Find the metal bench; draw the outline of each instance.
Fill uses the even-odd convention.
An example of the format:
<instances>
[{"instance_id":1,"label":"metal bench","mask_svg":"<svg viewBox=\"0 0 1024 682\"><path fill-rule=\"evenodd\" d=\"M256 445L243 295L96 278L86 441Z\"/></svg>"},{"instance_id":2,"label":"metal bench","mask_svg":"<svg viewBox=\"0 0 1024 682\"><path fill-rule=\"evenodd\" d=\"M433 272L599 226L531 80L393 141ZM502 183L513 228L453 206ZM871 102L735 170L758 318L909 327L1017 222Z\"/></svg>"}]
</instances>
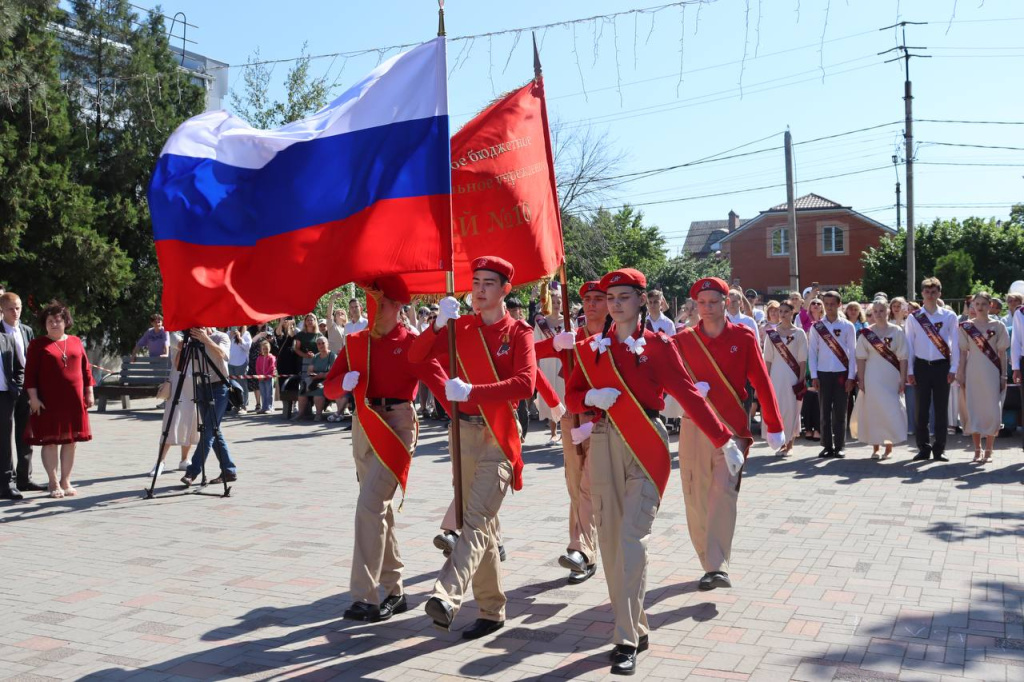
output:
<instances>
[{"instance_id":1,"label":"metal bench","mask_svg":"<svg viewBox=\"0 0 1024 682\"><path fill-rule=\"evenodd\" d=\"M170 360L166 357L135 357L123 356L120 375L109 377L93 389L99 413L105 412L108 400L120 398L123 409L131 409L130 399L156 397L159 386L168 379L170 370Z\"/></svg>"}]
</instances>

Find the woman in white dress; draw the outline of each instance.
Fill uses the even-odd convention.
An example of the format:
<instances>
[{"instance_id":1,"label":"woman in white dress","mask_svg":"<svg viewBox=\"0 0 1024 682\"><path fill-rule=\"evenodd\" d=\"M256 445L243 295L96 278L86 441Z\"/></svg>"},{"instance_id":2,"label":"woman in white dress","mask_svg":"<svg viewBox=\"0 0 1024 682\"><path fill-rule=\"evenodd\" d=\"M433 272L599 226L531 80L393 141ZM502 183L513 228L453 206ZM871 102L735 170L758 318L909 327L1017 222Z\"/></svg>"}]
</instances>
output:
<instances>
[{"instance_id":1,"label":"woman in white dress","mask_svg":"<svg viewBox=\"0 0 1024 682\"><path fill-rule=\"evenodd\" d=\"M890 308L888 301L880 296L872 302L873 324L864 328L858 337L856 349L857 379L860 395L855 405L854 418L851 422L851 432L856 439L873 446L872 459L879 459L879 447L884 444L886 449L880 459L889 459L894 444L905 442L907 438L907 418L904 392L906 383L908 356L908 348L905 335L901 327L888 321Z\"/></svg>"},{"instance_id":2,"label":"woman in white dress","mask_svg":"<svg viewBox=\"0 0 1024 682\"><path fill-rule=\"evenodd\" d=\"M189 454L192 446L198 444L200 435L198 427L191 367L186 368L180 399L171 419L171 408L179 380L178 358L182 342L182 334L175 332L170 334L169 356L171 368L169 377L170 385L170 397L165 403L161 432L161 438L164 430L168 430L167 440L161 453L157 469L162 473L166 457L171 447L176 445L181 447L181 459L177 468L181 472L187 468ZM154 472L152 469L147 476L153 476ZM168 428L170 418L170 430Z\"/></svg>"},{"instance_id":3,"label":"woman in white dress","mask_svg":"<svg viewBox=\"0 0 1024 682\"><path fill-rule=\"evenodd\" d=\"M996 436L1002 425L1002 408L1006 385L1006 374L1004 360L1009 344L1009 336L1005 325L997 319L990 319L991 296L986 291L975 295L971 307L972 317L961 324L958 336L960 360L956 376L959 383L964 387L968 414L964 431L972 436L975 449L974 462L990 462ZM984 435L987 441L983 460L981 453L981 440Z\"/></svg>"},{"instance_id":4,"label":"woman in white dress","mask_svg":"<svg viewBox=\"0 0 1024 682\"><path fill-rule=\"evenodd\" d=\"M786 444L777 454L784 457L791 451L796 437L800 431L802 399L806 390L805 373L808 342L806 334L801 328L793 324L793 318L796 311L789 301L785 301L768 309L769 320L775 315L774 310L778 310L780 322L773 327L771 321L766 327L763 345L763 355L776 396L786 436Z\"/></svg>"},{"instance_id":5,"label":"woman in white dress","mask_svg":"<svg viewBox=\"0 0 1024 682\"><path fill-rule=\"evenodd\" d=\"M561 291L551 290L550 295L551 307L544 316L544 307L538 318L543 316L544 324L538 319L529 321L534 327L534 341L542 340L567 329L561 313L562 309ZM538 360L538 368L561 398L565 394L564 378L559 376L562 366L561 358L546 358ZM559 421L552 418L551 409L543 400L537 399L536 404L540 420L548 420L550 435L547 445L558 445L562 442L559 433Z\"/></svg>"}]
</instances>

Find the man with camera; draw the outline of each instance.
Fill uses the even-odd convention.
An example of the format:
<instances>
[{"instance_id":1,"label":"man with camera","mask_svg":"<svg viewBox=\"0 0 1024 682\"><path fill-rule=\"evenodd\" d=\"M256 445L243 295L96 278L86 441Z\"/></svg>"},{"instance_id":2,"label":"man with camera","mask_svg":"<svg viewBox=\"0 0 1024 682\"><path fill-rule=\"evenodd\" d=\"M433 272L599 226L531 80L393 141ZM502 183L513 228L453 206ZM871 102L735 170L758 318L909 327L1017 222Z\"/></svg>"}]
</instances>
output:
<instances>
[{"instance_id":1,"label":"man with camera","mask_svg":"<svg viewBox=\"0 0 1024 682\"><path fill-rule=\"evenodd\" d=\"M201 473L210 449L214 450L220 465L221 473L209 483L214 484L236 481L236 466L231 458L220 425L229 404L228 363L231 344L228 335L212 327L190 329L190 342L200 342L209 360L209 385L200 382L196 396L201 418L201 432L199 445L181 481L187 487L191 486L197 476ZM193 372L199 374L204 368L193 366Z\"/></svg>"}]
</instances>

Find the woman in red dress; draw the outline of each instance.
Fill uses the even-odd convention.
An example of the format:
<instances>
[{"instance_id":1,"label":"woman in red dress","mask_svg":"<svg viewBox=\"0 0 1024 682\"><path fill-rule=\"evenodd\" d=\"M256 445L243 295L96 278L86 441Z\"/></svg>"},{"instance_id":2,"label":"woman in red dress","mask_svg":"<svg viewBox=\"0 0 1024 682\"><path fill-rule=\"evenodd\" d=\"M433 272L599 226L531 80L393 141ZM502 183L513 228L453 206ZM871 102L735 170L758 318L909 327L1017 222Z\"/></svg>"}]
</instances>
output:
<instances>
[{"instance_id":1,"label":"woman in red dress","mask_svg":"<svg viewBox=\"0 0 1024 682\"><path fill-rule=\"evenodd\" d=\"M29 444L41 446L43 464L48 476L50 497L57 498L76 495L76 491L70 481L74 462L76 443L91 440L91 433L86 409L94 404L93 385L90 364L80 339L66 334L65 330L72 326L72 319L67 307L53 300L40 314L39 321L46 331L46 335L35 338L29 345L26 362L25 383L29 396L31 414L26 439ZM57 475L59 447L60 480Z\"/></svg>"}]
</instances>

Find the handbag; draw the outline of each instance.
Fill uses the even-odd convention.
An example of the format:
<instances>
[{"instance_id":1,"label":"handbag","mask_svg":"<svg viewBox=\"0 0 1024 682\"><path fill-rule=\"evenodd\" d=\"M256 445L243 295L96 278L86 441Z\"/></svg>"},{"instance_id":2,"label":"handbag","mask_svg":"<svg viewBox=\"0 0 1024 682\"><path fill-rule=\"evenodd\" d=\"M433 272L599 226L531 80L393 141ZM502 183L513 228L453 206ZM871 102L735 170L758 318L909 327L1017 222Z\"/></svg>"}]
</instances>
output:
<instances>
[{"instance_id":1,"label":"handbag","mask_svg":"<svg viewBox=\"0 0 1024 682\"><path fill-rule=\"evenodd\" d=\"M240 386L236 381L232 379L229 382L228 396L229 406L234 409L241 409L244 405L243 396L243 392Z\"/></svg>"},{"instance_id":2,"label":"handbag","mask_svg":"<svg viewBox=\"0 0 1024 682\"><path fill-rule=\"evenodd\" d=\"M169 400L171 397L171 384L169 380L160 384L158 388L156 393L156 397L158 400L165 401Z\"/></svg>"}]
</instances>

